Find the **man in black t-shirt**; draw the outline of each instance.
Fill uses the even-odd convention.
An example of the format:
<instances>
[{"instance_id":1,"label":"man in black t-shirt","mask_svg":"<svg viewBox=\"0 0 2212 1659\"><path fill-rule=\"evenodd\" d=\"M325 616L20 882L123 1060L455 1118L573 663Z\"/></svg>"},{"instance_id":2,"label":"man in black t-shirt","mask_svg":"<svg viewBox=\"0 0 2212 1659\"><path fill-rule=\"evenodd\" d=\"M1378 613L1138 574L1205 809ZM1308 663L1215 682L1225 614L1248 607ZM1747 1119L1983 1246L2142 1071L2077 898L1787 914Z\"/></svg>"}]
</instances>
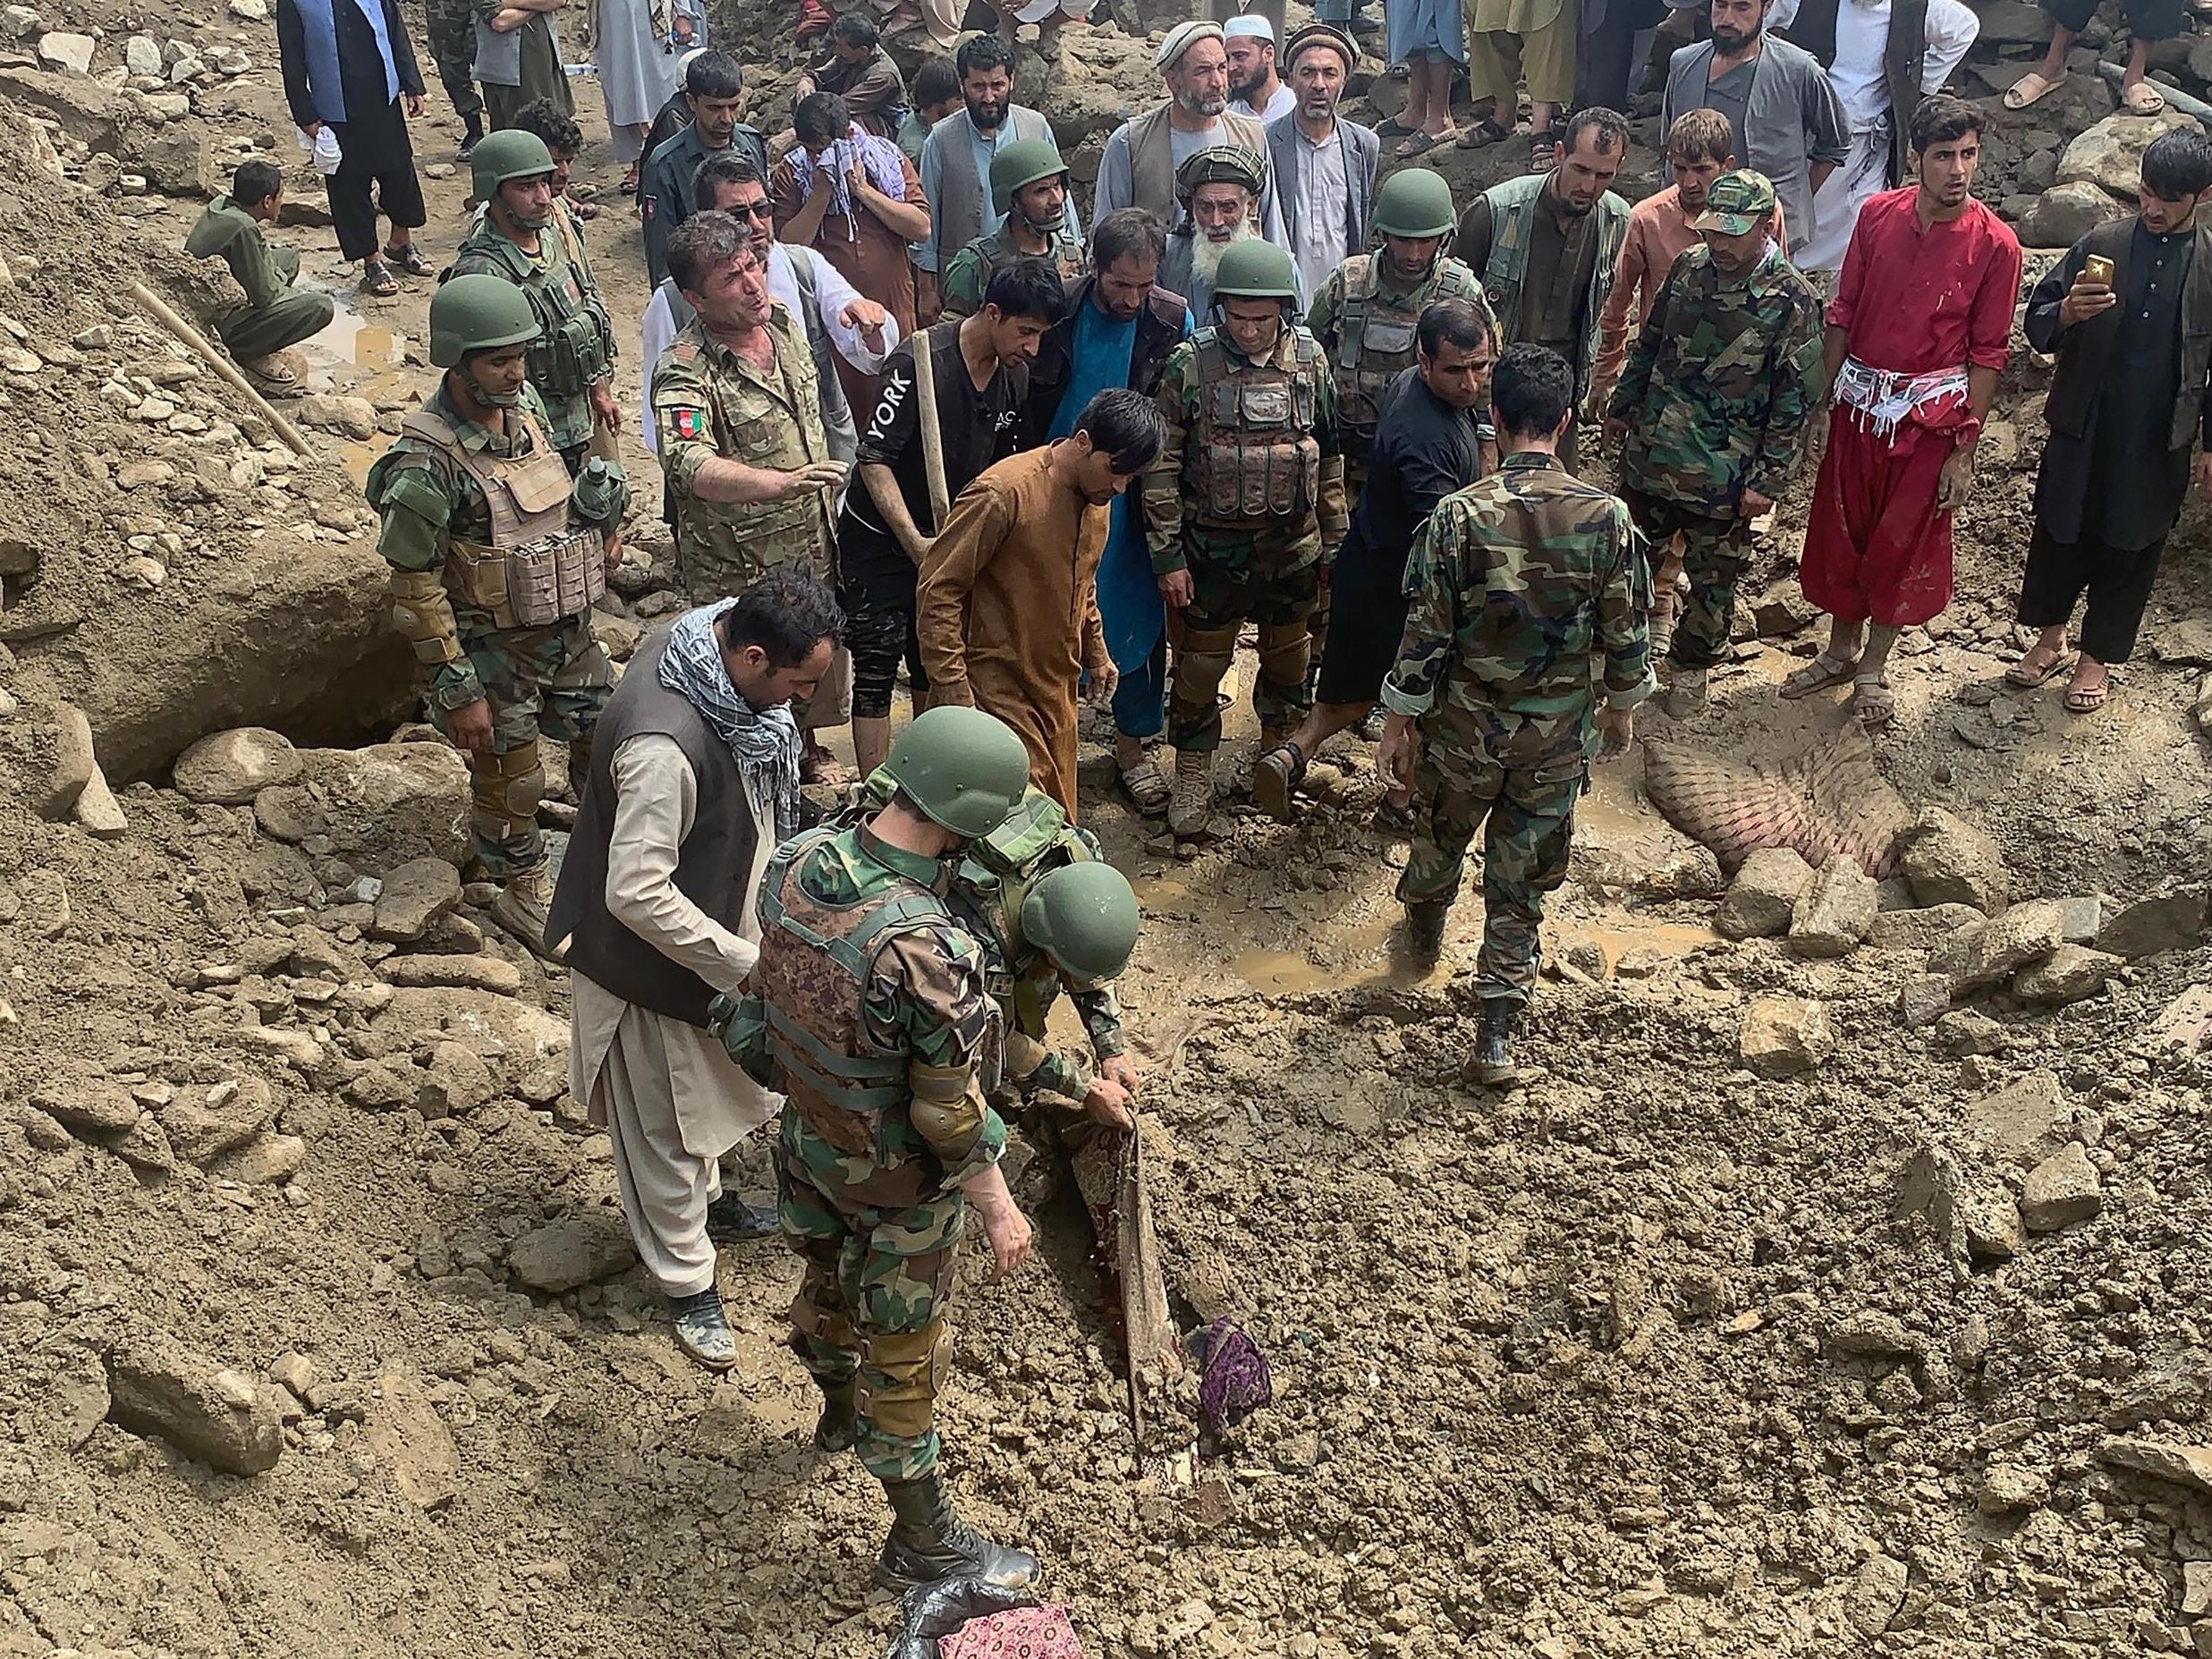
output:
<instances>
[{"instance_id":1,"label":"man in black t-shirt","mask_svg":"<svg viewBox=\"0 0 2212 1659\"><path fill-rule=\"evenodd\" d=\"M914 627L916 572L938 528L929 500L912 354L926 348L930 355L948 501L978 475L1017 449L1016 419L1028 394L1029 365L1043 336L1065 309L1063 284L1047 261L1025 259L995 272L978 311L964 318L941 322L903 341L885 360L877 403L860 440L857 456L858 487L848 490L837 525L841 603L853 668L853 729L856 759L863 779L883 762L888 751L892 690L901 659L906 663L917 713L926 705L927 683Z\"/></svg>"},{"instance_id":2,"label":"man in black t-shirt","mask_svg":"<svg viewBox=\"0 0 2212 1659\"><path fill-rule=\"evenodd\" d=\"M1395 377L1383 397L1366 483L1334 567L1332 622L1313 707L1292 736L1261 757L1254 768L1253 798L1272 817L1290 822L1292 797L1309 761L1327 738L1358 724L1380 697L1384 679L1395 660L1410 604L1404 589L1407 563L1416 539L1440 500L1474 482L1482 471L1483 445L1495 439L1479 413L1499 350L1494 317L1480 301L1452 297L1428 305L1418 322L1416 363ZM1410 826L1410 794L1387 791L1377 808L1377 825L1400 833Z\"/></svg>"}]
</instances>

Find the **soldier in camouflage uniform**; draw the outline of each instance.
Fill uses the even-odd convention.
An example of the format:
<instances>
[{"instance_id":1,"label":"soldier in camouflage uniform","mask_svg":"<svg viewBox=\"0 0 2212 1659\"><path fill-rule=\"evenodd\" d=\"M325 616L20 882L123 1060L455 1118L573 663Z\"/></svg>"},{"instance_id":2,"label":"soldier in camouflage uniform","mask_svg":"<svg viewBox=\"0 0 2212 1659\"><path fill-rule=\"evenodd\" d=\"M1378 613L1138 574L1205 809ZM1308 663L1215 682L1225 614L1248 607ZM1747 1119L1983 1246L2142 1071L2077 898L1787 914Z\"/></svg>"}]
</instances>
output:
<instances>
[{"instance_id":1,"label":"soldier in camouflage uniform","mask_svg":"<svg viewBox=\"0 0 2212 1659\"><path fill-rule=\"evenodd\" d=\"M1821 394L1822 316L1819 298L1767 234L1776 190L1763 174L1742 169L1716 179L1696 226L1705 243L1679 256L1648 312L1606 411L1606 437L1623 443L1620 474L1623 495L1655 554L1679 537L1691 593L1667 649L1674 674L1662 706L1671 716L1684 719L1704 707L1708 669L1727 654L1738 579L1750 556L1753 521L1772 508L1785 485L1809 413Z\"/></svg>"},{"instance_id":2,"label":"soldier in camouflage uniform","mask_svg":"<svg viewBox=\"0 0 2212 1659\"><path fill-rule=\"evenodd\" d=\"M1415 364L1418 320L1429 304L1446 298L1465 298L1490 315L1479 280L1470 268L1445 250L1457 224L1447 182L1428 168L1406 168L1392 174L1376 197L1372 224L1383 245L1373 252L1352 256L1329 276L1310 307L1307 326L1330 357L1344 454L1347 502L1355 507L1364 485L1381 399L1399 373ZM1309 683L1318 674L1327 636L1334 546L1325 552L1319 597L1310 627ZM1475 408L1479 427L1488 428L1487 391Z\"/></svg>"},{"instance_id":3,"label":"soldier in camouflage uniform","mask_svg":"<svg viewBox=\"0 0 2212 1659\"><path fill-rule=\"evenodd\" d=\"M1234 245L1223 258L1214 286L1216 322L1174 349L1163 371L1158 401L1167 436L1160 457L1145 478L1142 504L1154 571L1165 603L1182 614L1167 726L1177 764L1169 827L1179 839L1202 838L1213 800L1212 756L1223 734L1217 695L1245 621L1258 623L1259 664L1252 694L1265 752L1291 733L1304 710L1309 636L1322 549L1339 544L1348 525L1332 377L1322 349L1292 315L1296 275L1289 253L1271 242Z\"/></svg>"},{"instance_id":4,"label":"soldier in camouflage uniform","mask_svg":"<svg viewBox=\"0 0 2212 1659\"><path fill-rule=\"evenodd\" d=\"M979 309L994 273L1003 267L1028 258L1047 258L1063 283L1081 277L1089 269L1086 243L1066 227L1064 212L1069 174L1054 140L1048 139L1015 140L1000 147L991 161L989 181L995 212L1003 216L999 229L972 240L948 260L938 280L943 317L965 317Z\"/></svg>"},{"instance_id":5,"label":"soldier in camouflage uniform","mask_svg":"<svg viewBox=\"0 0 2212 1659\"><path fill-rule=\"evenodd\" d=\"M1390 786L1415 788L1415 833L1397 894L1406 907L1415 955L1434 961L1473 835L1482 830L1485 924L1474 987L1484 1006L1475 1073L1485 1081L1511 1078L1510 1036L1536 980L1543 897L1565 879L1575 808L1602 732L1606 755L1621 752L1631 738L1633 708L1651 690L1646 621L1650 581L1625 504L1563 468L1555 450L1574 414L1574 370L1555 351L1524 343L1506 351L1493 377L1493 405L1505 456L1500 471L1445 498L1417 536L1406 578L1411 605L1398 660L1383 685L1389 715L1377 766Z\"/></svg>"},{"instance_id":6,"label":"soldier in camouflage uniform","mask_svg":"<svg viewBox=\"0 0 2212 1659\"><path fill-rule=\"evenodd\" d=\"M959 920L986 946L1006 1033L1005 1083L1021 1095L1045 1089L1080 1103L1099 1122L1124 1128L1140 1080L1128 1047L1114 985L1136 943L1140 910L1127 880L1107 862L1096 835L1069 821L1057 801L1032 785L1014 811L991 834L970 843L954 868L945 893ZM1050 1010L1065 989L1089 1037L1089 1056L1053 1049L1047 1035ZM869 776L855 813L865 814L886 804L897 784L886 767Z\"/></svg>"},{"instance_id":7,"label":"soldier in camouflage uniform","mask_svg":"<svg viewBox=\"0 0 2212 1659\"><path fill-rule=\"evenodd\" d=\"M546 406L553 442L573 475L585 464L595 422L613 435L621 420L610 390L614 348L611 323L572 220L556 201L554 185L556 164L546 142L534 132L512 127L490 135L477 147L472 162L473 190L482 205L472 221L448 276L485 273L513 284L522 292L541 326L529 351L530 382Z\"/></svg>"},{"instance_id":8,"label":"soldier in camouflage uniform","mask_svg":"<svg viewBox=\"0 0 2212 1659\"><path fill-rule=\"evenodd\" d=\"M619 525L630 495L619 466L596 458L572 481L551 442L543 405L527 382L527 346L539 325L521 291L496 277L475 275L453 278L437 289L429 311L429 357L445 374L368 474L367 497L384 520L378 548L391 565L394 624L431 673L428 700L454 744L466 751L471 775L475 855L487 875L504 885L493 913L533 950L541 950L551 888L537 811L546 782L538 750L539 732L571 743L571 776L581 778L590 733L613 685L612 664L592 631L589 611L620 555Z\"/></svg>"},{"instance_id":9,"label":"soldier in camouflage uniform","mask_svg":"<svg viewBox=\"0 0 2212 1659\"><path fill-rule=\"evenodd\" d=\"M897 787L886 804L853 823L824 825L784 843L761 879L759 955L742 999L716 998L709 1023L750 1076L785 1095L779 1152L780 1219L806 1267L792 1312L793 1346L826 1397L815 1440L825 1451L856 1447L865 1467L885 1485L896 1518L877 1567L881 1581L896 1587L969 1575L1015 1588L1038 1574L1035 1558L978 1536L954 1515L941 1479L934 1403L952 1347L945 1314L967 1209L975 1206L1003 1275L1027 1257L1030 1232L997 1167L1006 1129L985 1097L996 1081L1000 1032L982 945L958 924L940 896L943 857L995 830L1027 789L1028 754L1010 727L977 710L945 707L921 714L894 744L884 768Z\"/></svg>"},{"instance_id":10,"label":"soldier in camouflage uniform","mask_svg":"<svg viewBox=\"0 0 2212 1659\"><path fill-rule=\"evenodd\" d=\"M457 114L464 121L464 133L455 158L468 161L483 135L484 104L473 80L476 43L473 8L468 0L425 0L427 39L440 80Z\"/></svg>"},{"instance_id":11,"label":"soldier in camouflage uniform","mask_svg":"<svg viewBox=\"0 0 2212 1659\"><path fill-rule=\"evenodd\" d=\"M834 590L833 493L846 477L846 465L832 459L821 415L815 360L802 324L770 295L762 255L743 224L725 213L702 213L687 217L668 241L669 272L694 313L653 370L649 391L662 467L674 506L678 568L687 598L695 605L742 593L772 565L801 564ZM797 714L809 737L809 767L819 769L824 753L812 733L849 718L850 658L841 650L831 677Z\"/></svg>"}]
</instances>

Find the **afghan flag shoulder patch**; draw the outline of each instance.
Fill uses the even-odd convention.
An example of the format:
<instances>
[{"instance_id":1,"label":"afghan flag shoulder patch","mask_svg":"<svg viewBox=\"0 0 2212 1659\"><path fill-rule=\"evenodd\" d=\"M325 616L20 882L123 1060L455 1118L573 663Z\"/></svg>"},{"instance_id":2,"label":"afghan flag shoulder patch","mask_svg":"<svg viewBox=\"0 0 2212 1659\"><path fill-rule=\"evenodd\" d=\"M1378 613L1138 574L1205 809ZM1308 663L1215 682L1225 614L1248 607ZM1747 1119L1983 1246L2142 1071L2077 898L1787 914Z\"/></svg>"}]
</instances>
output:
<instances>
[{"instance_id":1,"label":"afghan flag shoulder patch","mask_svg":"<svg viewBox=\"0 0 2212 1659\"><path fill-rule=\"evenodd\" d=\"M686 441L697 441L704 438L708 433L703 411L696 408L677 408L668 411L667 417L672 434L677 439Z\"/></svg>"}]
</instances>

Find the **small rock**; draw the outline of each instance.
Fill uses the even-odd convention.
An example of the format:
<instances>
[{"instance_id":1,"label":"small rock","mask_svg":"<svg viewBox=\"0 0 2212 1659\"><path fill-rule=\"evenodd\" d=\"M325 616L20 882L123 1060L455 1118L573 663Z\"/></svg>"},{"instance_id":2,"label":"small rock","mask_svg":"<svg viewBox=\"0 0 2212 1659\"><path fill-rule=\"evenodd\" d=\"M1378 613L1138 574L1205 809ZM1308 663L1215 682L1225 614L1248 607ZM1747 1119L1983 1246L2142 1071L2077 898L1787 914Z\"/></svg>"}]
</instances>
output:
<instances>
[{"instance_id":1,"label":"small rock","mask_svg":"<svg viewBox=\"0 0 2212 1659\"><path fill-rule=\"evenodd\" d=\"M119 1135L136 1126L142 1109L125 1087L105 1078L88 1078L72 1084L34 1092L30 1103L77 1135L99 1138Z\"/></svg>"},{"instance_id":2,"label":"small rock","mask_svg":"<svg viewBox=\"0 0 2212 1659\"><path fill-rule=\"evenodd\" d=\"M1936 1023L1932 1036L1937 1047L1957 1058L1993 1054L2003 1045L2004 1028L1995 1020L1977 1011L1955 1010L1942 1016Z\"/></svg>"},{"instance_id":3,"label":"small rock","mask_svg":"<svg viewBox=\"0 0 2212 1659\"><path fill-rule=\"evenodd\" d=\"M4 28L11 38L19 41L35 38L44 30L45 25L39 13L31 8L19 4L9 4L0 10L0 28Z\"/></svg>"},{"instance_id":4,"label":"small rock","mask_svg":"<svg viewBox=\"0 0 2212 1659\"><path fill-rule=\"evenodd\" d=\"M523 980L519 968L502 959L485 955L419 954L389 957L377 966L377 973L390 985L404 987L472 988L510 995L519 993Z\"/></svg>"},{"instance_id":5,"label":"small rock","mask_svg":"<svg viewBox=\"0 0 2212 1659\"><path fill-rule=\"evenodd\" d=\"M1779 935L1789 928L1793 905L1813 880L1813 868L1796 851L1787 848L1761 848L1752 852L1741 867L1713 920L1716 929L1727 937L1740 939Z\"/></svg>"},{"instance_id":6,"label":"small rock","mask_svg":"<svg viewBox=\"0 0 2212 1659\"><path fill-rule=\"evenodd\" d=\"M176 1156L202 1167L258 1137L275 1119L278 1105L268 1084L256 1076L220 1084L208 1090L200 1100L176 1100L162 1111L162 1121Z\"/></svg>"},{"instance_id":7,"label":"small rock","mask_svg":"<svg viewBox=\"0 0 2212 1659\"><path fill-rule=\"evenodd\" d=\"M1905 1562L1878 1553L1869 1557L1858 1570L1844 1597L1844 1615L1852 1627L1869 1638L1881 1635L1901 1612L1911 1580Z\"/></svg>"},{"instance_id":8,"label":"small rock","mask_svg":"<svg viewBox=\"0 0 2212 1659\"><path fill-rule=\"evenodd\" d=\"M461 1480L458 1452L428 1391L403 1371L393 1369L379 1375L376 1401L369 1407L363 1436L368 1450L388 1469L402 1497L426 1512L442 1510L458 1495Z\"/></svg>"},{"instance_id":9,"label":"small rock","mask_svg":"<svg viewBox=\"0 0 2212 1659\"><path fill-rule=\"evenodd\" d=\"M2080 1143L2072 1142L2034 1167L2028 1174L2022 1190L2020 1207L2023 1224L2030 1233L2051 1232L2094 1217L2101 1211L2102 1197L2098 1173Z\"/></svg>"},{"instance_id":10,"label":"small rock","mask_svg":"<svg viewBox=\"0 0 2212 1659\"><path fill-rule=\"evenodd\" d=\"M1876 884L1850 855L1838 853L1826 860L1815 873L1812 881L1796 899L1790 921L1788 944L1792 953L1813 958L1834 958L1847 954L1867 937L1879 908Z\"/></svg>"},{"instance_id":11,"label":"small rock","mask_svg":"<svg viewBox=\"0 0 2212 1659\"><path fill-rule=\"evenodd\" d=\"M106 1143L110 1150L136 1170L149 1174L171 1174L177 1167L177 1159L159 1120L149 1113L141 1116L123 1135Z\"/></svg>"},{"instance_id":12,"label":"small rock","mask_svg":"<svg viewBox=\"0 0 2212 1659\"><path fill-rule=\"evenodd\" d=\"M2002 910L2010 898L2010 885L2001 851L1987 834L1946 810L1933 808L1921 816L1907 844L1903 859L1903 868L1920 905L1969 904L1988 915Z\"/></svg>"},{"instance_id":13,"label":"small rock","mask_svg":"<svg viewBox=\"0 0 2212 1659\"><path fill-rule=\"evenodd\" d=\"M424 1117L431 1119L471 1112L499 1094L499 1086L487 1061L460 1043L447 1042L435 1045L423 1085L414 1103Z\"/></svg>"},{"instance_id":14,"label":"small rock","mask_svg":"<svg viewBox=\"0 0 2212 1659\"><path fill-rule=\"evenodd\" d=\"M2098 1448L2098 1459L2108 1466L2125 1469L2212 1497L2212 1447L2175 1444L2127 1437L2107 1440Z\"/></svg>"},{"instance_id":15,"label":"small rock","mask_svg":"<svg viewBox=\"0 0 2212 1659\"><path fill-rule=\"evenodd\" d=\"M281 1459L284 1444L278 1402L270 1391L190 1353L159 1334L148 1333L119 1344L106 1355L112 1420L132 1433L159 1436L191 1458L227 1473L248 1477L267 1471Z\"/></svg>"},{"instance_id":16,"label":"small rock","mask_svg":"<svg viewBox=\"0 0 2212 1659\"><path fill-rule=\"evenodd\" d=\"M2051 1006L2080 1002L2100 992L2123 964L2120 958L2072 944L2062 944L2047 961L2021 971L2014 982L2014 991L2025 1000Z\"/></svg>"},{"instance_id":17,"label":"small rock","mask_svg":"<svg viewBox=\"0 0 2212 1659\"><path fill-rule=\"evenodd\" d=\"M441 859L419 859L403 864L386 875L370 929L373 937L401 943L413 943L461 902L462 885L456 868Z\"/></svg>"},{"instance_id":18,"label":"small rock","mask_svg":"<svg viewBox=\"0 0 2212 1659\"><path fill-rule=\"evenodd\" d=\"M335 431L358 441L364 441L377 435L377 411L367 398L325 393L309 394L290 403L289 410L297 423L318 429Z\"/></svg>"},{"instance_id":19,"label":"small rock","mask_svg":"<svg viewBox=\"0 0 2212 1659\"><path fill-rule=\"evenodd\" d=\"M1865 1359L1914 1358L1922 1353L1924 1342L1913 1335L1894 1315L1869 1310L1846 1316L1830 1325L1824 1333L1823 1346L1833 1356Z\"/></svg>"},{"instance_id":20,"label":"small rock","mask_svg":"<svg viewBox=\"0 0 2212 1659\"><path fill-rule=\"evenodd\" d=\"M424 177L435 181L441 181L453 177L456 170L454 165L449 162L432 162L423 165L421 171Z\"/></svg>"},{"instance_id":21,"label":"small rock","mask_svg":"<svg viewBox=\"0 0 2212 1659\"><path fill-rule=\"evenodd\" d=\"M73 703L57 702L51 706L50 740L55 755L35 806L40 816L52 822L69 818L81 792L98 771L93 735L88 717Z\"/></svg>"},{"instance_id":22,"label":"small rock","mask_svg":"<svg viewBox=\"0 0 2212 1659\"><path fill-rule=\"evenodd\" d=\"M2176 951L2193 949L2206 942L2208 921L2208 894L2205 889L2186 889L2154 895L2124 907L2105 920L2095 935L2097 950L2131 960Z\"/></svg>"},{"instance_id":23,"label":"small rock","mask_svg":"<svg viewBox=\"0 0 2212 1659\"><path fill-rule=\"evenodd\" d=\"M2183 1577L2182 1612L2185 1616L2197 1617L2212 1612L2212 1561L2190 1561L2182 1563Z\"/></svg>"},{"instance_id":24,"label":"small rock","mask_svg":"<svg viewBox=\"0 0 2212 1659\"><path fill-rule=\"evenodd\" d=\"M2040 1068L1969 1104L1965 1115L1969 1128L2004 1162L2024 1162L2047 1147L2055 1150L2055 1133L2069 1110L2056 1073Z\"/></svg>"},{"instance_id":25,"label":"small rock","mask_svg":"<svg viewBox=\"0 0 2212 1659\"><path fill-rule=\"evenodd\" d=\"M227 9L231 16L243 21L255 22L266 21L270 14L267 0L229 0Z\"/></svg>"},{"instance_id":26,"label":"small rock","mask_svg":"<svg viewBox=\"0 0 2212 1659\"><path fill-rule=\"evenodd\" d=\"M48 30L38 38L36 50L38 60L46 68L80 74L89 74L96 43L90 35L71 31Z\"/></svg>"},{"instance_id":27,"label":"small rock","mask_svg":"<svg viewBox=\"0 0 2212 1659\"><path fill-rule=\"evenodd\" d=\"M2058 902L2034 899L2013 905L1976 928L1962 929L1929 957L1929 970L1949 974L1954 997L1996 985L2020 969L2047 961L2064 943L2064 918Z\"/></svg>"},{"instance_id":28,"label":"small rock","mask_svg":"<svg viewBox=\"0 0 2212 1659\"><path fill-rule=\"evenodd\" d=\"M2013 1465L1994 1465L1986 1471L1977 1496L1978 1509L1985 1515L2000 1516L2044 1506L2048 1501L2052 1491L2050 1477L2043 1471Z\"/></svg>"},{"instance_id":29,"label":"small rock","mask_svg":"<svg viewBox=\"0 0 2212 1659\"><path fill-rule=\"evenodd\" d=\"M518 1240L509 1251L508 1265L521 1282L543 1292L558 1293L612 1276L636 1263L637 1256L617 1217L570 1217L541 1226Z\"/></svg>"},{"instance_id":30,"label":"small rock","mask_svg":"<svg viewBox=\"0 0 2212 1659\"><path fill-rule=\"evenodd\" d=\"M126 462L117 470L116 483L126 491L172 483L178 476L175 467L166 461L157 459L142 459Z\"/></svg>"},{"instance_id":31,"label":"small rock","mask_svg":"<svg viewBox=\"0 0 2212 1659\"><path fill-rule=\"evenodd\" d=\"M287 1350L272 1362L268 1370L269 1378L286 1389L305 1404L309 1391L317 1381L317 1369L311 1359L294 1350Z\"/></svg>"},{"instance_id":32,"label":"small rock","mask_svg":"<svg viewBox=\"0 0 2212 1659\"><path fill-rule=\"evenodd\" d=\"M1759 1077L1773 1080L1796 1076L1818 1068L1835 1052L1835 1037L1826 1004L1805 999L1765 995L1753 1000L1746 1009L1740 1033L1740 1055L1742 1064Z\"/></svg>"},{"instance_id":33,"label":"small rock","mask_svg":"<svg viewBox=\"0 0 2212 1659\"><path fill-rule=\"evenodd\" d=\"M308 1143L301 1137L273 1133L266 1134L220 1162L215 1172L224 1178L249 1185L273 1185L287 1181L305 1166L309 1154Z\"/></svg>"},{"instance_id":34,"label":"small rock","mask_svg":"<svg viewBox=\"0 0 2212 1659\"><path fill-rule=\"evenodd\" d=\"M72 811L73 820L96 839L117 840L128 833L129 822L103 774L96 770L78 797Z\"/></svg>"},{"instance_id":35,"label":"small rock","mask_svg":"<svg viewBox=\"0 0 2212 1659\"><path fill-rule=\"evenodd\" d=\"M1934 1023L1951 1009L1950 980L1945 975L1922 975L1909 980L1900 988L1896 1017L1906 1028L1919 1028Z\"/></svg>"},{"instance_id":36,"label":"small rock","mask_svg":"<svg viewBox=\"0 0 2212 1659\"><path fill-rule=\"evenodd\" d=\"M1969 905L1954 903L1878 912L1867 936L1869 944L1878 950L1932 950L1962 928L1983 922L1983 913Z\"/></svg>"},{"instance_id":37,"label":"small rock","mask_svg":"<svg viewBox=\"0 0 2212 1659\"><path fill-rule=\"evenodd\" d=\"M150 37L142 34L131 36L124 43L124 60L126 68L130 75L157 77L162 75L164 69L159 43Z\"/></svg>"}]
</instances>

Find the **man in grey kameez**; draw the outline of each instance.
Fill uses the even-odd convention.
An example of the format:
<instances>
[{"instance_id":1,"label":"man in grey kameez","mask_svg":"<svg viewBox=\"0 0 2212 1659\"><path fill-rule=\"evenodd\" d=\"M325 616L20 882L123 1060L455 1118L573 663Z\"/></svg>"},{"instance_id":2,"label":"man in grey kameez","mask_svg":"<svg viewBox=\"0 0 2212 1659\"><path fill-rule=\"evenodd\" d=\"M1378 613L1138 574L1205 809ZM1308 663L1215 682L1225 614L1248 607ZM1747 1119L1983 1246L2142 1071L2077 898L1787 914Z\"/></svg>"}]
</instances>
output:
<instances>
[{"instance_id":1,"label":"man in grey kameez","mask_svg":"<svg viewBox=\"0 0 2212 1659\"><path fill-rule=\"evenodd\" d=\"M737 993L759 952L754 894L777 840L797 829L800 740L789 701L809 695L830 668L843 622L826 589L802 571L775 570L736 600L689 612L640 646L602 716L547 931L572 968L570 1091L609 1136L623 1215L646 1271L667 1299L678 1343L709 1369L728 1368L736 1349L716 1283L716 1240L767 1236L775 1218L721 1190L720 1158L780 1110L780 1099L752 1082L705 1028L715 996Z\"/></svg>"}]
</instances>

